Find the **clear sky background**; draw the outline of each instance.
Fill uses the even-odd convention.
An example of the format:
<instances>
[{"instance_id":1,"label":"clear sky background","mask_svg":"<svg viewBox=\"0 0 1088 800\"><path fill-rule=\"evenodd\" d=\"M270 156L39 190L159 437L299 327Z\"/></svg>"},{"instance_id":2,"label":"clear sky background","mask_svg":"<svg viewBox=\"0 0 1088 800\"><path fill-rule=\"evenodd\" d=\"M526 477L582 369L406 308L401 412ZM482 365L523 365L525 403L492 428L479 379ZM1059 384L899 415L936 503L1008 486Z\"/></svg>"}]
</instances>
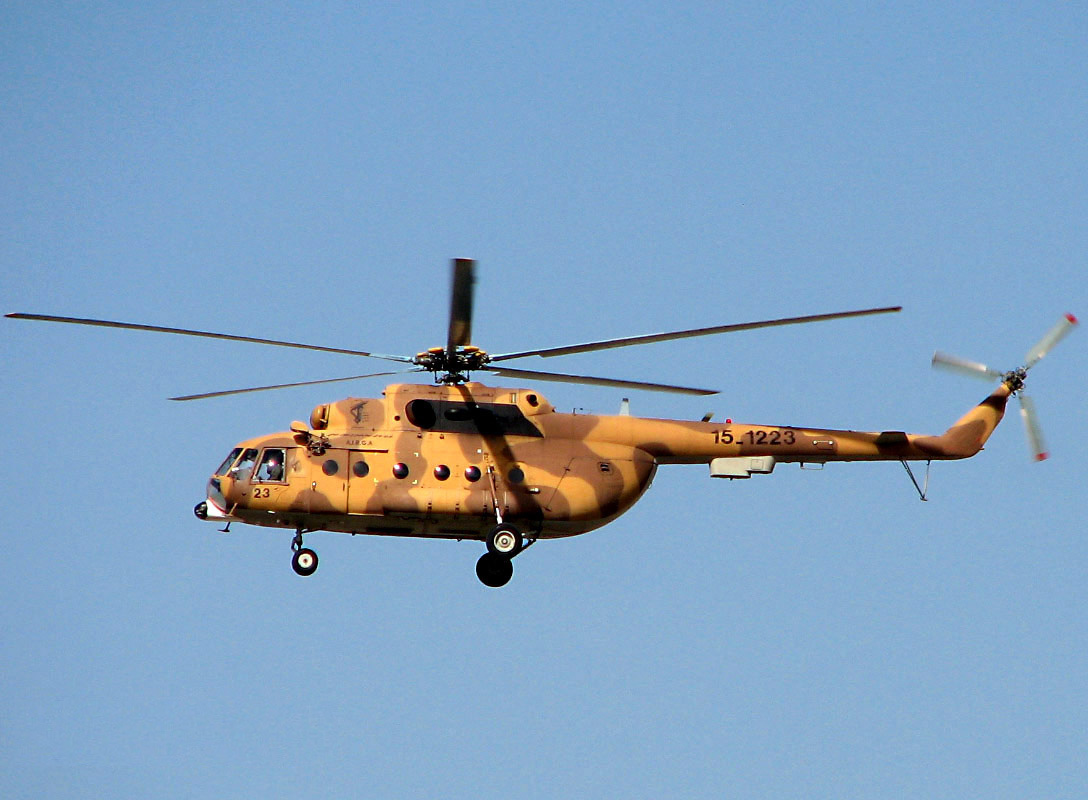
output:
<instances>
[{"instance_id":1,"label":"clear sky background","mask_svg":"<svg viewBox=\"0 0 1088 800\"><path fill-rule=\"evenodd\" d=\"M519 365L722 388L702 399L563 385L534 386L560 408L613 413L628 393L634 414L938 433L987 394L986 385L929 369L935 348L1011 369L1064 311L1087 316L1088 12L1081 3L713 4L263 4L233 3L7 3L0 12L0 290L5 310L120 319L407 354L444 342L451 257L479 259L474 341L494 352L774 317L902 303L901 315L684 341ZM900 464L837 464L815 473L787 465L747 482L711 481L705 467L662 467L651 491L625 517L595 533L533 547L503 590L485 589L473 574L481 544L311 534L321 570L304 580L290 570L290 532L235 526L227 536L192 516L209 474L238 439L286 428L322 401L381 394L382 379L177 405L169 395L377 371L383 362L195 339L3 320L4 576L0 583L0 795L7 797L782 797L1080 798L1088 794L1088 660L1085 383L1088 335L1078 330L1033 372L1029 383L1054 457L1033 465L1015 412L975 460L934 465L928 503L920 503Z\"/></svg>"}]
</instances>

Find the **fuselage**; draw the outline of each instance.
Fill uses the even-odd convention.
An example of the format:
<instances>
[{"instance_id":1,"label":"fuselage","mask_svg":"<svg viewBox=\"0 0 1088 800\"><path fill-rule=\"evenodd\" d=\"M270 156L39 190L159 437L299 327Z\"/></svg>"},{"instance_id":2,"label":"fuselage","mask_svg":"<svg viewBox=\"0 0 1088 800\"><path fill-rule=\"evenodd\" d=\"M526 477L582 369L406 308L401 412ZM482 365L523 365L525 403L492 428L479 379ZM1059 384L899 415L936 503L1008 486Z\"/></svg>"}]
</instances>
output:
<instances>
[{"instance_id":1,"label":"fuselage","mask_svg":"<svg viewBox=\"0 0 1088 800\"><path fill-rule=\"evenodd\" d=\"M976 453L1000 418L1009 391L1003 386L941 436L922 436L893 431L867 433L839 430L558 413L537 391L469 383L449 385L400 384L388 386L381 399L351 398L315 408L309 423L295 422L288 431L258 437L239 443L208 483L208 518L295 529L452 538L480 538L500 520L513 523L533 539L577 535L604 525L629 509L649 486L659 464L710 464L712 474L747 478L746 468L765 473L777 462L962 458Z\"/></svg>"},{"instance_id":2,"label":"fuselage","mask_svg":"<svg viewBox=\"0 0 1088 800\"><path fill-rule=\"evenodd\" d=\"M308 425L296 422L290 430L240 442L209 483L209 517L269 526L362 533L480 539L498 518L514 523L534 538L569 536L601 526L628 509L649 486L656 468L655 458L632 443L579 438L591 416L558 414L538 392L520 389L498 389L472 383L450 386L392 385L381 399L350 398L316 408Z\"/></svg>"}]
</instances>

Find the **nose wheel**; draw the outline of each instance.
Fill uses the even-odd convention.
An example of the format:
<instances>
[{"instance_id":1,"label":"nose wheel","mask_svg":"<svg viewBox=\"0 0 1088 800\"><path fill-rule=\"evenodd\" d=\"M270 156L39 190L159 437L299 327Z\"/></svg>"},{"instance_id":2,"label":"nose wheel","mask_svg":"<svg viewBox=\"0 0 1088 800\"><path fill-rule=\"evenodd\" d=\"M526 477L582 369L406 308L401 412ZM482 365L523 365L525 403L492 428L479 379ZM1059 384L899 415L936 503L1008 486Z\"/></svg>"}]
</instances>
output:
<instances>
[{"instance_id":1,"label":"nose wheel","mask_svg":"<svg viewBox=\"0 0 1088 800\"><path fill-rule=\"evenodd\" d=\"M292 549L294 552L292 558L292 568L299 576L311 576L317 569L319 560L316 552L311 549L303 547L302 534L301 529L296 531L296 534L292 543Z\"/></svg>"},{"instance_id":2,"label":"nose wheel","mask_svg":"<svg viewBox=\"0 0 1088 800\"><path fill-rule=\"evenodd\" d=\"M295 552L292 558L292 566L295 572L301 576L308 576L313 574L316 570L318 566L318 557L315 551L308 548L302 548Z\"/></svg>"}]
</instances>

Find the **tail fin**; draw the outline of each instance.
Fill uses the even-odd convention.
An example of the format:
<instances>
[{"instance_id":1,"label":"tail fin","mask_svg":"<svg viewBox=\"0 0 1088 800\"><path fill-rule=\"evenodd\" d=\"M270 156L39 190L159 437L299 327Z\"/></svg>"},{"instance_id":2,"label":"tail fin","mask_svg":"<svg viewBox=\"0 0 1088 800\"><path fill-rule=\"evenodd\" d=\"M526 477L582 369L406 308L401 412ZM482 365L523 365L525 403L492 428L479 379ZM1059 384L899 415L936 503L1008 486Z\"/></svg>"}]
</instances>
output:
<instances>
[{"instance_id":1,"label":"tail fin","mask_svg":"<svg viewBox=\"0 0 1088 800\"><path fill-rule=\"evenodd\" d=\"M919 449L937 459L958 459L971 457L980 451L1004 415L1006 404L1014 389L1007 383L1002 383L994 392L950 427L945 433L939 436L918 438L914 443Z\"/></svg>"}]
</instances>

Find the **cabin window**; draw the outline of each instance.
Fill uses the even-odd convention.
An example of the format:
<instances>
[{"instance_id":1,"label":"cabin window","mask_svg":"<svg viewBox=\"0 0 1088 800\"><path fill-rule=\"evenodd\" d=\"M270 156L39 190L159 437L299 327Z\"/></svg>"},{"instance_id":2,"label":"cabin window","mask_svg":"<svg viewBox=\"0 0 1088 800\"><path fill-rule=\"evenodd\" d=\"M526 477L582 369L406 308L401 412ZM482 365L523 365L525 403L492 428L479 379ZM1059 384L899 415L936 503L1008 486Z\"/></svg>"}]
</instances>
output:
<instances>
[{"instance_id":1,"label":"cabin window","mask_svg":"<svg viewBox=\"0 0 1088 800\"><path fill-rule=\"evenodd\" d=\"M330 477L336 475L339 470L339 463L334 459L328 459L322 463L322 470L325 475Z\"/></svg>"},{"instance_id":2,"label":"cabin window","mask_svg":"<svg viewBox=\"0 0 1088 800\"><path fill-rule=\"evenodd\" d=\"M249 448L244 451L236 465L230 471L236 479L242 480L246 480L249 476L258 456L258 450L254 448Z\"/></svg>"},{"instance_id":3,"label":"cabin window","mask_svg":"<svg viewBox=\"0 0 1088 800\"><path fill-rule=\"evenodd\" d=\"M410 471L408 466L402 462L397 462L392 469L393 475L398 479L404 479L408 477Z\"/></svg>"},{"instance_id":4,"label":"cabin window","mask_svg":"<svg viewBox=\"0 0 1088 800\"><path fill-rule=\"evenodd\" d=\"M465 476L468 481L473 482L480 480L482 473L479 467L474 465L466 468L465 471Z\"/></svg>"},{"instance_id":5,"label":"cabin window","mask_svg":"<svg viewBox=\"0 0 1088 800\"><path fill-rule=\"evenodd\" d=\"M242 448L234 448L226 459L222 463L215 473L215 475L222 476L226 475L230 467L242 452Z\"/></svg>"},{"instance_id":6,"label":"cabin window","mask_svg":"<svg viewBox=\"0 0 1088 800\"><path fill-rule=\"evenodd\" d=\"M255 474L255 480L261 482L285 482L285 456L286 452L284 448L265 448Z\"/></svg>"},{"instance_id":7,"label":"cabin window","mask_svg":"<svg viewBox=\"0 0 1088 800\"><path fill-rule=\"evenodd\" d=\"M353 474L357 477L362 478L367 476L370 470L369 465L363 459L355 462L352 468Z\"/></svg>"},{"instance_id":8,"label":"cabin window","mask_svg":"<svg viewBox=\"0 0 1088 800\"><path fill-rule=\"evenodd\" d=\"M434 474L437 480L444 481L450 477L451 471L449 467L443 464L444 465L439 465L434 468Z\"/></svg>"},{"instance_id":9,"label":"cabin window","mask_svg":"<svg viewBox=\"0 0 1088 800\"><path fill-rule=\"evenodd\" d=\"M525 479L525 472L519 467L514 466L508 473L508 479L511 484L521 484Z\"/></svg>"}]
</instances>

